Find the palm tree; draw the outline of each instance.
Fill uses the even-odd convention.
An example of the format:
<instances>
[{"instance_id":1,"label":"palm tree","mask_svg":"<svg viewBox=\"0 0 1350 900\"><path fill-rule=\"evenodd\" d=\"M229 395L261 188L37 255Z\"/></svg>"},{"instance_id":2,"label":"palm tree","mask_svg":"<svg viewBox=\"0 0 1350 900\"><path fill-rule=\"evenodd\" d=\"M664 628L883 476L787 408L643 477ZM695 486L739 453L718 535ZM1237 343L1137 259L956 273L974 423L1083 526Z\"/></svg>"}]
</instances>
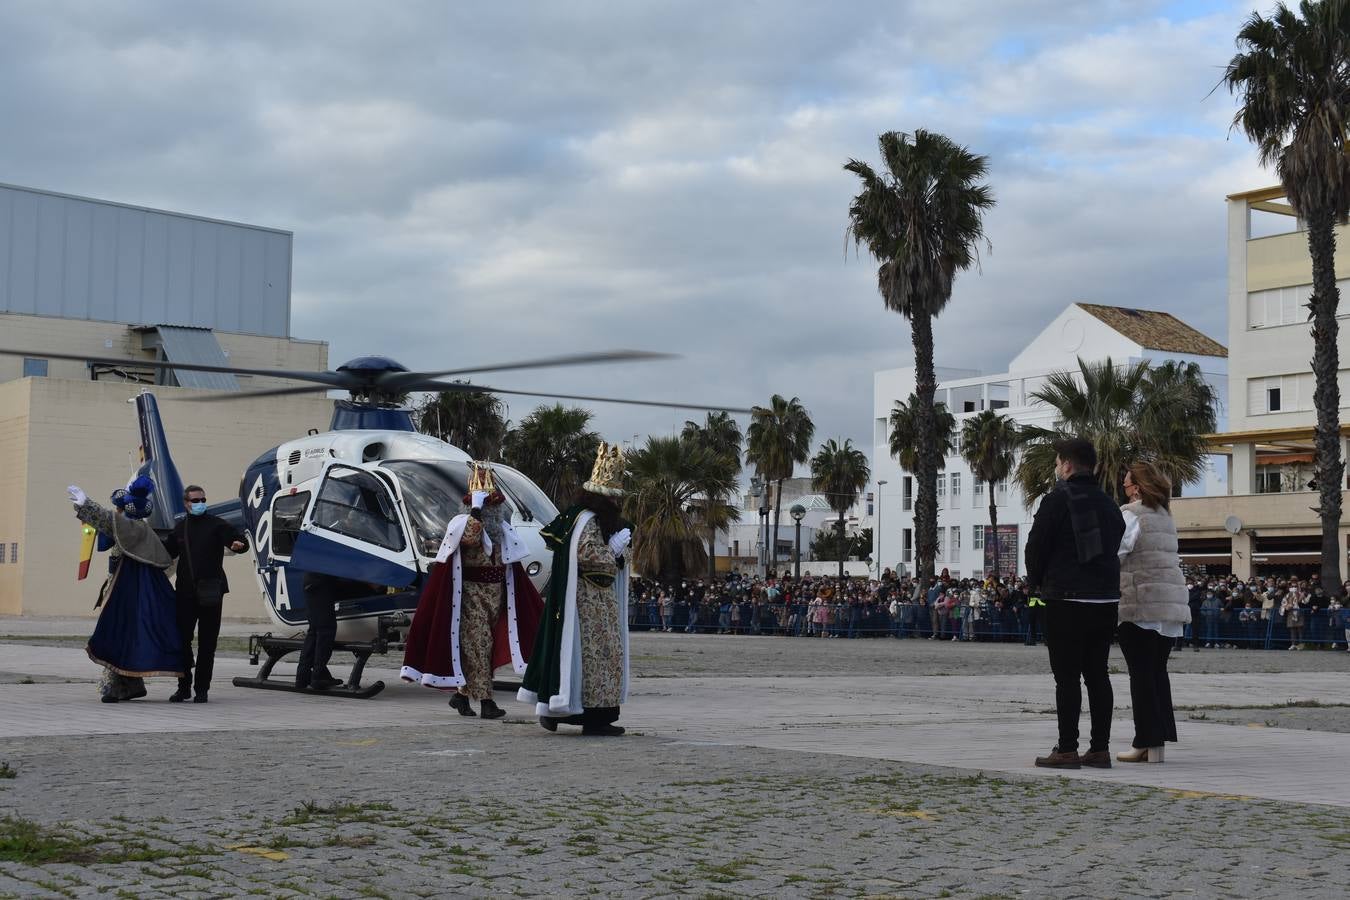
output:
<instances>
[{"instance_id":1,"label":"palm tree","mask_svg":"<svg viewBox=\"0 0 1350 900\"><path fill-rule=\"evenodd\" d=\"M1242 100L1232 124L1257 145L1262 165L1273 164L1291 207L1306 225L1314 288L1308 304L1313 342L1316 477L1322 530L1321 583L1332 594L1342 593L1339 530L1342 508L1343 466L1340 447L1337 310L1339 302L1335 268L1335 224L1345 224L1350 213L1350 149L1346 123L1350 122L1350 5L1344 0L1303 0L1297 14L1279 2L1268 19L1255 12L1245 21L1236 38L1240 52L1229 61L1222 82Z\"/></svg>"},{"instance_id":2,"label":"palm tree","mask_svg":"<svg viewBox=\"0 0 1350 900\"><path fill-rule=\"evenodd\" d=\"M593 414L589 410L556 404L552 406L540 406L522 420L518 426L507 433L502 448L503 461L523 472L540 486L558 508L566 509L592 471L600 439L597 433L587 429Z\"/></svg>"},{"instance_id":3,"label":"palm tree","mask_svg":"<svg viewBox=\"0 0 1350 900\"><path fill-rule=\"evenodd\" d=\"M992 540L993 576L998 579L1000 570L996 499L995 495L996 485L1008 478L1015 461L1015 452L1020 440L1020 432L1014 420L990 410L985 410L966 420L963 426L961 444L963 457L970 467L973 477L985 482L988 486L990 528L985 540Z\"/></svg>"},{"instance_id":4,"label":"palm tree","mask_svg":"<svg viewBox=\"0 0 1350 900\"><path fill-rule=\"evenodd\" d=\"M890 453L906 471L916 472L918 467L918 440L917 407L919 402L915 394L911 394L907 402L896 401L890 416ZM945 405L939 403L935 405L933 417L938 454L938 468L945 468L945 458L953 452L956 421L954 416L946 410Z\"/></svg>"},{"instance_id":5,"label":"palm tree","mask_svg":"<svg viewBox=\"0 0 1350 900\"><path fill-rule=\"evenodd\" d=\"M831 509L838 513L837 523L839 538L839 580L844 580L845 514L856 502L859 492L865 488L871 478L870 469L866 456L847 439L841 447L833 438L823 444L811 461L812 483L813 489L824 494Z\"/></svg>"},{"instance_id":6,"label":"palm tree","mask_svg":"<svg viewBox=\"0 0 1350 900\"><path fill-rule=\"evenodd\" d=\"M1178 486L1199 480L1207 467L1205 435L1215 429L1217 396L1195 363L1168 362L1153 369L1146 361L1118 368L1109 357L1100 363L1078 362L1082 373L1056 372L1047 377L1045 385L1030 396L1055 408L1056 420L1054 428L1027 425L1022 428L1023 454L1015 474L1028 506L1052 488L1054 480L1054 441L1069 437L1083 437L1093 442L1098 456L1097 476L1104 490L1119 502L1124 501L1123 476L1126 467L1135 460L1150 460Z\"/></svg>"},{"instance_id":7,"label":"palm tree","mask_svg":"<svg viewBox=\"0 0 1350 900\"><path fill-rule=\"evenodd\" d=\"M428 396L415 410L417 426L422 433L436 437L462 449L474 459L491 461L499 458L508 427L505 415L505 404L491 393L479 391L452 391L439 392ZM458 380L453 383L468 384Z\"/></svg>"},{"instance_id":8,"label":"palm tree","mask_svg":"<svg viewBox=\"0 0 1350 900\"><path fill-rule=\"evenodd\" d=\"M726 497L735 490L736 482L725 463L707 450L693 445L679 437L650 437L645 447L630 452L626 459L626 479L628 491L624 499L624 514L634 522L633 562L637 570L664 580L677 580L688 572L700 569L706 561L699 528L704 524L697 500L705 489Z\"/></svg>"},{"instance_id":9,"label":"palm tree","mask_svg":"<svg viewBox=\"0 0 1350 900\"><path fill-rule=\"evenodd\" d=\"M887 307L910 320L916 372L916 394L920 402L914 407L917 439L916 563L922 578L932 573L936 547L936 475L940 460L934 412L935 376L933 357L932 321L950 300L955 275L978 262L978 244L984 240L983 213L994 205L992 191L981 182L987 170L987 158L973 153L940 134L919 129L912 136L890 131L878 137L885 170L880 176L864 163L850 158L843 168L859 176L863 188L850 202L848 231L856 246L864 244L878 263L878 289Z\"/></svg>"},{"instance_id":10,"label":"palm tree","mask_svg":"<svg viewBox=\"0 0 1350 900\"><path fill-rule=\"evenodd\" d=\"M740 510L731 501L741 469L741 449L743 437L739 426L729 414L724 412L709 412L703 424L687 420L680 436L686 443L707 453L710 459L704 473L707 477L700 478L701 510L704 524L708 531L708 575L710 584L716 577L715 558L715 542L717 533L740 519ZM718 485L724 483L729 475L731 485L729 490L719 492Z\"/></svg>"},{"instance_id":11,"label":"palm tree","mask_svg":"<svg viewBox=\"0 0 1350 900\"><path fill-rule=\"evenodd\" d=\"M776 394L771 397L769 407L752 407L751 422L747 431L747 460L755 466L757 473L767 481L778 483L774 494L774 513L772 549L766 558L776 562L781 504L782 482L793 475L796 465L807 461L810 455L810 444L815 430L809 415L796 396L788 400Z\"/></svg>"}]
</instances>

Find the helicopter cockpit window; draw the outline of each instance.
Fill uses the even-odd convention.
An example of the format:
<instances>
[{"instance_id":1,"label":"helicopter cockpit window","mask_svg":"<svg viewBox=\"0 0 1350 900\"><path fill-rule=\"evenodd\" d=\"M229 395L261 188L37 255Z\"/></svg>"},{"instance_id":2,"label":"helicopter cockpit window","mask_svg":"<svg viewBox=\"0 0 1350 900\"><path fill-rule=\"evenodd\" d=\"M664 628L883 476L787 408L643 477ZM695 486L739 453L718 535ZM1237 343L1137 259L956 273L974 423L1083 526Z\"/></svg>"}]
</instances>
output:
<instances>
[{"instance_id":1,"label":"helicopter cockpit window","mask_svg":"<svg viewBox=\"0 0 1350 900\"><path fill-rule=\"evenodd\" d=\"M405 549L405 541L388 488L374 475L365 471L336 466L330 469L320 489L312 519L315 526L387 549L397 551Z\"/></svg>"},{"instance_id":2,"label":"helicopter cockpit window","mask_svg":"<svg viewBox=\"0 0 1350 900\"><path fill-rule=\"evenodd\" d=\"M547 495L520 472L503 466L494 466L494 473L504 492L510 497L518 511L524 511L526 518L534 520L542 525L552 521L559 514L557 509Z\"/></svg>"},{"instance_id":3,"label":"helicopter cockpit window","mask_svg":"<svg viewBox=\"0 0 1350 900\"><path fill-rule=\"evenodd\" d=\"M298 493L278 496L274 502L272 514L272 555L276 557L289 558L300 530L304 513L310 501L311 493L306 491Z\"/></svg>"},{"instance_id":4,"label":"helicopter cockpit window","mask_svg":"<svg viewBox=\"0 0 1350 900\"><path fill-rule=\"evenodd\" d=\"M418 545L424 556L434 556L442 540L447 524L454 516L468 511L462 502L467 490L468 471L466 463L445 461L400 460L381 463L382 467L394 473L401 485L403 502L416 533Z\"/></svg>"}]
</instances>

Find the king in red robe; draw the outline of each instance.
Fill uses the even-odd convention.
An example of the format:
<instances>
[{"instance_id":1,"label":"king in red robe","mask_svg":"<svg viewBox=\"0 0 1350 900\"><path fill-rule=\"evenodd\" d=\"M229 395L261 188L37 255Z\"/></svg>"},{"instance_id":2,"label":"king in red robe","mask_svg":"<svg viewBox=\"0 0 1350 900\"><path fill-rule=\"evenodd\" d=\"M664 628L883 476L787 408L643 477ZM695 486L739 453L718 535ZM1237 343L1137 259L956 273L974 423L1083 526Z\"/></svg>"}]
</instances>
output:
<instances>
[{"instance_id":1,"label":"king in red robe","mask_svg":"<svg viewBox=\"0 0 1350 900\"><path fill-rule=\"evenodd\" d=\"M524 543L511 527L509 507L493 483L489 466L475 462L467 502L471 512L452 518L422 593L408 634L401 678L436 689L456 691L449 704L462 715L474 716L470 701L477 700L484 718L496 718L505 714L492 698L492 673L507 663L519 674L525 671L542 615L542 601L520 562L528 553Z\"/></svg>"}]
</instances>

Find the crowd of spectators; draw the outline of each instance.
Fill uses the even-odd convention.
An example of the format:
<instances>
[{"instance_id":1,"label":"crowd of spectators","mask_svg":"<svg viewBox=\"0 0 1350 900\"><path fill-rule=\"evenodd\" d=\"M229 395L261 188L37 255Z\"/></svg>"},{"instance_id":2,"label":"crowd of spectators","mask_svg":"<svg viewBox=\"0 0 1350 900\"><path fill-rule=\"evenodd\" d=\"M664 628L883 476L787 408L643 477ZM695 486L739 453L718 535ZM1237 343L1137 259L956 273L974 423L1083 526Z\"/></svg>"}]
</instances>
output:
<instances>
[{"instance_id":1,"label":"crowd of spectators","mask_svg":"<svg viewBox=\"0 0 1350 900\"><path fill-rule=\"evenodd\" d=\"M765 578L734 574L713 582L690 579L668 585L638 578L630 591L629 625L631 629L686 633L743 634L822 638L892 637L936 640L1040 643L1043 604L1023 579L932 578L927 585L886 570L879 579L810 576ZM1303 649L1314 646L1350 649L1350 609L1325 593L1315 577L1257 577L1244 582L1233 576L1188 578L1192 623L1178 644L1214 648L1227 647Z\"/></svg>"}]
</instances>

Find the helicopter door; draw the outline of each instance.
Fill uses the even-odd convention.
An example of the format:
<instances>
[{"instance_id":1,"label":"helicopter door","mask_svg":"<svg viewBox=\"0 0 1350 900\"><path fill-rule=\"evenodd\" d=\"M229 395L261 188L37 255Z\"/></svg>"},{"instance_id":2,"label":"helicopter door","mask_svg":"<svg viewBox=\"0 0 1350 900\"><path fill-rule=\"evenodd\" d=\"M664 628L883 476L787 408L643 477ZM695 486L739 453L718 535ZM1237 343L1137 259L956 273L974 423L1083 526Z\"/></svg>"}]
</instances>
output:
<instances>
[{"instance_id":1,"label":"helicopter door","mask_svg":"<svg viewBox=\"0 0 1350 900\"><path fill-rule=\"evenodd\" d=\"M408 587L419 574L414 549L389 485L370 471L338 463L331 463L325 467L314 501L307 509L291 553L291 567L353 580L395 587Z\"/></svg>"}]
</instances>

